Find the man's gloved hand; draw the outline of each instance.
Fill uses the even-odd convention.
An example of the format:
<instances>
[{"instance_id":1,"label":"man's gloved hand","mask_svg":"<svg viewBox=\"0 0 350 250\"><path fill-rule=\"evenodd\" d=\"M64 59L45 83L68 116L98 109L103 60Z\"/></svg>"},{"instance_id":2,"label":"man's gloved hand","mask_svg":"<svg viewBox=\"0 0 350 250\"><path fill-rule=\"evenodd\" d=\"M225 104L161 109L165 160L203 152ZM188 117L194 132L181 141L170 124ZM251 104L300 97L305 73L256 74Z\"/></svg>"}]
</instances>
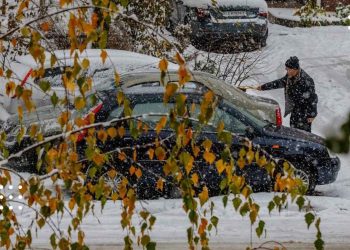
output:
<instances>
[{"instance_id":1,"label":"man's gloved hand","mask_svg":"<svg viewBox=\"0 0 350 250\"><path fill-rule=\"evenodd\" d=\"M308 123L312 123L313 122L315 118L307 118L307 121Z\"/></svg>"}]
</instances>

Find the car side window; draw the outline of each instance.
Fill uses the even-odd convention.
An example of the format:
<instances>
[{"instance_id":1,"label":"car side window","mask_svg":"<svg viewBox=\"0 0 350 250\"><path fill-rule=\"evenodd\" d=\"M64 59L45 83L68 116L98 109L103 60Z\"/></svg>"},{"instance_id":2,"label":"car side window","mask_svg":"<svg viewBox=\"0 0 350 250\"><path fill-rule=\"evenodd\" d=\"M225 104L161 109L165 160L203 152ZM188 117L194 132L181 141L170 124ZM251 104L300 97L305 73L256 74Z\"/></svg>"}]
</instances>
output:
<instances>
[{"instance_id":1,"label":"car side window","mask_svg":"<svg viewBox=\"0 0 350 250\"><path fill-rule=\"evenodd\" d=\"M238 117L234 115L231 109L225 105L220 105L220 106L216 108L212 117L210 121L208 122L212 124L212 125L205 126L205 130L207 131L216 132L216 129L221 121L224 123L224 129L228 131L232 132L236 134L245 134L245 132L247 125L244 124ZM200 106L199 104L195 104L192 109L191 116L192 117L196 119L197 119L200 112ZM195 121L193 124L195 125Z\"/></svg>"},{"instance_id":2,"label":"car side window","mask_svg":"<svg viewBox=\"0 0 350 250\"><path fill-rule=\"evenodd\" d=\"M228 108L224 106L220 106L222 107L218 107L214 113L212 120L213 126L217 127L221 121L222 123L223 121L225 130L238 134L244 134L247 126L241 121L231 113L230 113Z\"/></svg>"},{"instance_id":3,"label":"car side window","mask_svg":"<svg viewBox=\"0 0 350 250\"><path fill-rule=\"evenodd\" d=\"M121 116L123 111L123 107L117 107L111 111L107 119L107 121L110 121L116 118L120 118Z\"/></svg>"},{"instance_id":4,"label":"car side window","mask_svg":"<svg viewBox=\"0 0 350 250\"><path fill-rule=\"evenodd\" d=\"M170 109L173 108L174 105L170 103L166 104L162 102L147 102L143 103L138 103L134 105L132 114L135 115L142 115L142 120L154 125L158 122L162 115L163 114L169 114ZM107 121L109 121L116 118L121 117L121 116L123 112L123 107L117 107L111 111L107 119Z\"/></svg>"}]
</instances>

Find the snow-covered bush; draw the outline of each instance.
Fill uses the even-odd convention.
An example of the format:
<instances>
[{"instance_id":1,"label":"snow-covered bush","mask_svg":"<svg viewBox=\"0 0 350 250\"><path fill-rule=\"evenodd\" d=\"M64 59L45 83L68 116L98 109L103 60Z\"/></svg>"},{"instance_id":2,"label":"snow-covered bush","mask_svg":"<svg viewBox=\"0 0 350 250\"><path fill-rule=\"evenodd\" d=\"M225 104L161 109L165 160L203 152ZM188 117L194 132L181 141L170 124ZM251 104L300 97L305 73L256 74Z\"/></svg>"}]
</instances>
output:
<instances>
[{"instance_id":1,"label":"snow-covered bush","mask_svg":"<svg viewBox=\"0 0 350 250\"><path fill-rule=\"evenodd\" d=\"M350 26L350 17L349 19L350 13L350 5L345 6L343 5L339 5L336 9L336 16L340 18L341 19L341 23L347 26Z\"/></svg>"},{"instance_id":2,"label":"snow-covered bush","mask_svg":"<svg viewBox=\"0 0 350 250\"><path fill-rule=\"evenodd\" d=\"M177 40L179 44L178 48L179 50L179 51L183 52L186 47L190 44L190 35L192 31L191 28L191 26L187 24L179 24L174 30L173 34L174 36Z\"/></svg>"},{"instance_id":3,"label":"snow-covered bush","mask_svg":"<svg viewBox=\"0 0 350 250\"><path fill-rule=\"evenodd\" d=\"M320 20L314 21L315 16L316 17L319 17L325 15L325 10L321 7L316 5L316 3L312 0L308 0L308 2L294 13L294 15L300 16L300 19L303 26L308 27L315 25L323 25L325 21L326 20Z\"/></svg>"}]
</instances>

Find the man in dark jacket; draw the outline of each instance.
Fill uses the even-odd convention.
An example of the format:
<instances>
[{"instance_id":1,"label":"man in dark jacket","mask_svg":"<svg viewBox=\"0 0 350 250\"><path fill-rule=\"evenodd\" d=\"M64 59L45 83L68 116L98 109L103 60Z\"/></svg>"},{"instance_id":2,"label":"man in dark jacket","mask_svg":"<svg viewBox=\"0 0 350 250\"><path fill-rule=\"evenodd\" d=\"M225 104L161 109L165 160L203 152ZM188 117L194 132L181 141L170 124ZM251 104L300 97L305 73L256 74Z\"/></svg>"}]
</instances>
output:
<instances>
[{"instance_id":1,"label":"man in dark jacket","mask_svg":"<svg viewBox=\"0 0 350 250\"><path fill-rule=\"evenodd\" d=\"M317 115L317 106L318 98L315 92L315 87L313 79L303 70L299 67L299 59L295 56L288 58L285 64L287 72L285 76L280 79L261 85L256 89L261 90L269 90L273 89L284 88L285 96L285 113L284 117L291 113L290 124L291 127L301 129L306 131L311 132L311 125L313 121Z\"/></svg>"}]
</instances>

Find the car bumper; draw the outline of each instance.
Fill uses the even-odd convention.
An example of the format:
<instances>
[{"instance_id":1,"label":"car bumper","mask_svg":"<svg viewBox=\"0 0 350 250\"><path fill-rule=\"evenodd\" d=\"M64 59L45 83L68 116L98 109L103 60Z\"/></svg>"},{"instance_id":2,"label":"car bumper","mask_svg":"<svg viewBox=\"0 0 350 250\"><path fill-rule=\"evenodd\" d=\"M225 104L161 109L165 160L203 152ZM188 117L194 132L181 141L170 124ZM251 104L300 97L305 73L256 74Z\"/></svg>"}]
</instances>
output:
<instances>
[{"instance_id":1,"label":"car bumper","mask_svg":"<svg viewBox=\"0 0 350 250\"><path fill-rule=\"evenodd\" d=\"M321 185L333 183L336 179L341 165L340 160L337 156L333 158L324 158L318 159L318 164L317 168L318 172L318 179L316 185Z\"/></svg>"}]
</instances>

